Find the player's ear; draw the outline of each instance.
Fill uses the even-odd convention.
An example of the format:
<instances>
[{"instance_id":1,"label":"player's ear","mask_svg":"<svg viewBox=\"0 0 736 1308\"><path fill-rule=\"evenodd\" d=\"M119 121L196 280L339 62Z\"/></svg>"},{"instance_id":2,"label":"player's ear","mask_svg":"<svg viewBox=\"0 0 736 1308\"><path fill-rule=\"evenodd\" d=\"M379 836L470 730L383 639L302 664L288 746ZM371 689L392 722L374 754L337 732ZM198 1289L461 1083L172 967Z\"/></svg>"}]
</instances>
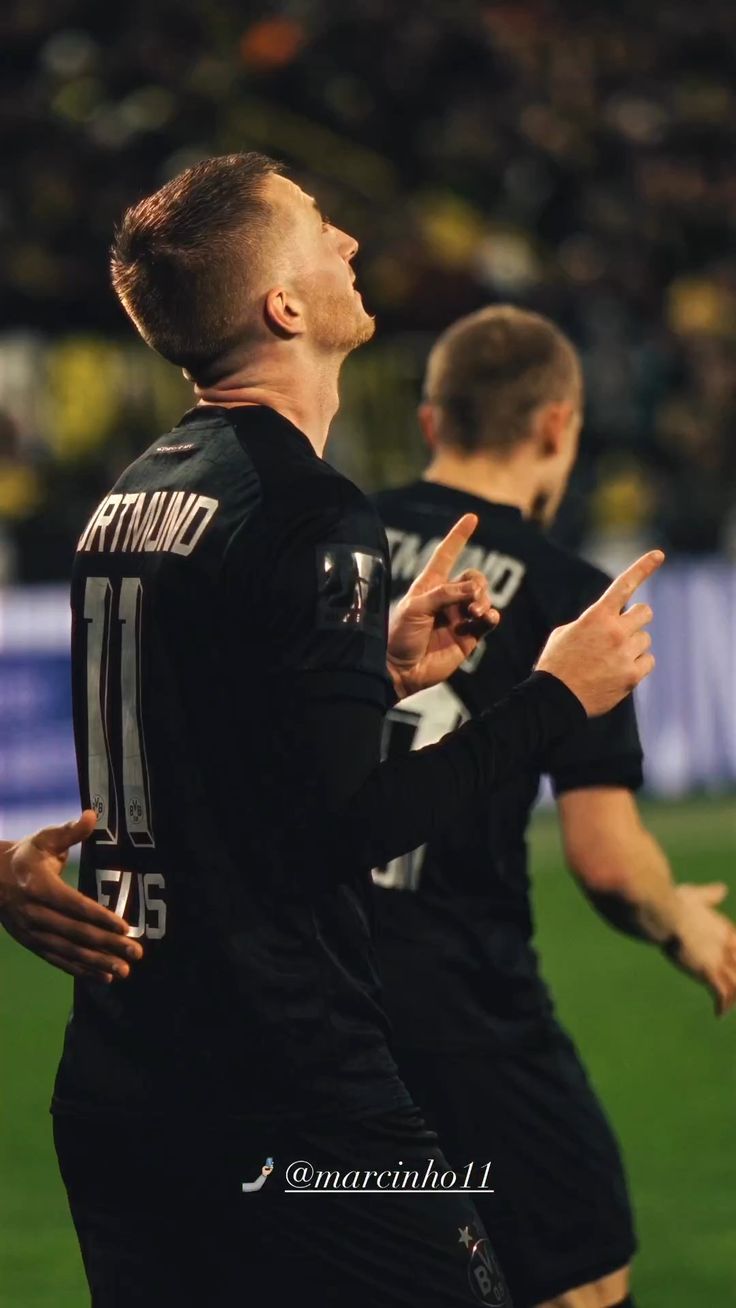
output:
<instances>
[{"instance_id":1,"label":"player's ear","mask_svg":"<svg viewBox=\"0 0 736 1308\"><path fill-rule=\"evenodd\" d=\"M281 286L270 289L265 298L263 308L264 320L270 331L283 339L288 339L305 334L306 326L303 302L292 292Z\"/></svg>"},{"instance_id":2,"label":"player's ear","mask_svg":"<svg viewBox=\"0 0 736 1308\"><path fill-rule=\"evenodd\" d=\"M568 401L547 403L537 410L535 425L538 448L543 458L555 458L560 454L565 444L567 435L573 415L573 405Z\"/></svg>"},{"instance_id":3,"label":"player's ear","mask_svg":"<svg viewBox=\"0 0 736 1308\"><path fill-rule=\"evenodd\" d=\"M432 453L436 450L437 444L437 433L436 412L434 406L424 399L420 404L418 410L418 420L425 442Z\"/></svg>"}]
</instances>

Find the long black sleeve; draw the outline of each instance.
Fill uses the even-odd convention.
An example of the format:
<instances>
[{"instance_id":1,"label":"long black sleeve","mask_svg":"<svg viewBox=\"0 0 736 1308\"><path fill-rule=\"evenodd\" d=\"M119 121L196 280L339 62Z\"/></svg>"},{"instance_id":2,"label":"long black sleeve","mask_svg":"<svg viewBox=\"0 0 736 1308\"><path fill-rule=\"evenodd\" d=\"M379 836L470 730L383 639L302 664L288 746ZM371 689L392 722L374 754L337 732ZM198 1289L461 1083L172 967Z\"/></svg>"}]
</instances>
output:
<instances>
[{"instance_id":1,"label":"long black sleeve","mask_svg":"<svg viewBox=\"0 0 736 1308\"><path fill-rule=\"evenodd\" d=\"M284 810L280 826L291 847L299 850L301 862L336 875L345 865L378 866L455 828L473 808L486 804L489 794L516 773L535 765L547 749L587 719L581 703L556 677L536 672L497 705L444 736L438 743L377 764L383 713L374 705L356 698L305 698L289 706L289 730L281 733Z\"/></svg>"},{"instance_id":2,"label":"long black sleeve","mask_svg":"<svg viewBox=\"0 0 736 1308\"><path fill-rule=\"evenodd\" d=\"M535 765L546 749L588 718L577 697L558 679L545 673L535 673L498 704L431 745L377 765L338 816L338 834L369 866L382 866L391 859L452 830L470 806L486 803L489 794L516 774ZM368 823L360 821L363 813L372 815Z\"/></svg>"}]
</instances>

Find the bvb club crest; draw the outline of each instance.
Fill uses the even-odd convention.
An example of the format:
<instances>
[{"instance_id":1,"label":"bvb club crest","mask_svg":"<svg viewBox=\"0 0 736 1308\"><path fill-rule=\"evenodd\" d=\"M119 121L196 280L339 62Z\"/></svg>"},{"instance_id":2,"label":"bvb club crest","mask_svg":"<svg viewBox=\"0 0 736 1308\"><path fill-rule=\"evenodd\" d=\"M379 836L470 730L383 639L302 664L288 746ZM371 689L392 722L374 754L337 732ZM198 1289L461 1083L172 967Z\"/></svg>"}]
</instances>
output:
<instances>
[{"instance_id":1,"label":"bvb club crest","mask_svg":"<svg viewBox=\"0 0 736 1308\"><path fill-rule=\"evenodd\" d=\"M461 1241L466 1247L469 1253L468 1274L469 1283L474 1296L479 1302L491 1308L503 1308L510 1303L506 1284L490 1244L486 1238L473 1239L467 1226L461 1233Z\"/></svg>"}]
</instances>

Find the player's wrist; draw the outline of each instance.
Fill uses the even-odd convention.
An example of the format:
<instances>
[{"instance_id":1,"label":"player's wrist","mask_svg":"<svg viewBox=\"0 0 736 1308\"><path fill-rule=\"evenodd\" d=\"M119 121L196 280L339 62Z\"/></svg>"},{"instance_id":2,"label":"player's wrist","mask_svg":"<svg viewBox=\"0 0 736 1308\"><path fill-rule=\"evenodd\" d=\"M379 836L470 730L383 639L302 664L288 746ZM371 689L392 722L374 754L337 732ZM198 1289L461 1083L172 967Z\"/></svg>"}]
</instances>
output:
<instances>
[{"instance_id":1,"label":"player's wrist","mask_svg":"<svg viewBox=\"0 0 736 1308\"><path fill-rule=\"evenodd\" d=\"M676 933L670 936L659 945L662 953L671 961L676 963L679 962L682 946L682 940Z\"/></svg>"},{"instance_id":2,"label":"player's wrist","mask_svg":"<svg viewBox=\"0 0 736 1308\"><path fill-rule=\"evenodd\" d=\"M636 915L643 934L654 944L660 948L670 957L675 957L681 948L685 925L683 909L673 885L660 899L644 901L636 905Z\"/></svg>"},{"instance_id":3,"label":"player's wrist","mask_svg":"<svg viewBox=\"0 0 736 1308\"><path fill-rule=\"evenodd\" d=\"M661 944L663 951L672 961L679 961L680 957L694 945L697 949L697 931L693 940L692 905L681 893L682 887L673 883L671 890L670 906L667 924L668 928L665 938Z\"/></svg>"},{"instance_id":4,"label":"player's wrist","mask_svg":"<svg viewBox=\"0 0 736 1308\"><path fill-rule=\"evenodd\" d=\"M579 697L564 680L552 672L537 667L523 685L536 688L534 692L544 699L553 709L560 724L567 729L571 729L586 722L588 716L585 706Z\"/></svg>"}]
</instances>

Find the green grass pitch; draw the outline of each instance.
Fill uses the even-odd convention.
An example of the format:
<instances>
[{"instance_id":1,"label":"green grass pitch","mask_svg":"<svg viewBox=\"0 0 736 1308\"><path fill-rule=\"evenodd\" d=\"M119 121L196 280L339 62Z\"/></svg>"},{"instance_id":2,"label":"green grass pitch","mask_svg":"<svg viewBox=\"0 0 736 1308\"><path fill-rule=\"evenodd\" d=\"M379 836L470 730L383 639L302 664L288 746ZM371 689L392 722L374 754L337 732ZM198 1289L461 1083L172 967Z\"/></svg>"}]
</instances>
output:
<instances>
[{"instance_id":1,"label":"green grass pitch","mask_svg":"<svg viewBox=\"0 0 736 1308\"><path fill-rule=\"evenodd\" d=\"M618 936L596 918L563 869L553 816L542 813L536 820L532 842L540 945L545 971L557 996L560 1014L576 1038L621 1139L626 1156L639 1225L641 1252L636 1264L635 1289L641 1303L652 1308L725 1308L736 1301L736 1224L734 1220L734 1106L736 1102L736 1014L717 1023L707 993L676 972L651 949ZM82 1308L88 1300L77 1249L53 1155L48 1100L69 1001L69 982L0 935L0 1308ZM646 806L647 820L666 846L680 879L728 881L733 888L736 915L736 802L732 798ZM100 1129L99 1156L113 1186L116 1170L127 1165Z\"/></svg>"}]
</instances>

